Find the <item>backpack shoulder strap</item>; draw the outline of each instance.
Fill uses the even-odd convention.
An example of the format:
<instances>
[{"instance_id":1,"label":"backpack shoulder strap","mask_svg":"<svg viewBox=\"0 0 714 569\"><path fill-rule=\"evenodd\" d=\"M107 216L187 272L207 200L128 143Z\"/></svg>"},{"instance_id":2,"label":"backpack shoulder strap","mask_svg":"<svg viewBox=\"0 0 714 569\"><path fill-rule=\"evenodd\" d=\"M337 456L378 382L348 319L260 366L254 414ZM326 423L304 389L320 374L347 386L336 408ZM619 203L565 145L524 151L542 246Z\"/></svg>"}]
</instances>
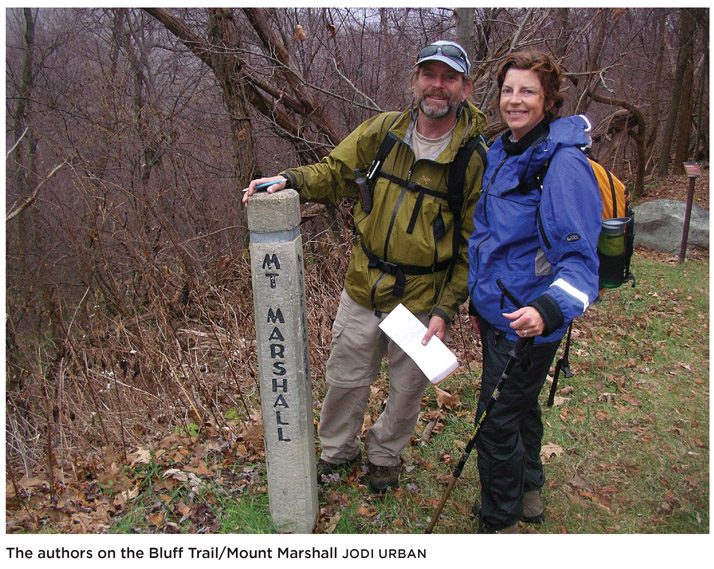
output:
<instances>
[{"instance_id":1,"label":"backpack shoulder strap","mask_svg":"<svg viewBox=\"0 0 714 569\"><path fill-rule=\"evenodd\" d=\"M448 202L451 210L455 217L460 216L461 205L463 201L463 185L466 171L472 155L474 151L478 152L481 158L485 172L487 161L487 156L488 146L484 137L481 133L470 139L458 150L449 170L447 181Z\"/></svg>"},{"instance_id":2,"label":"backpack shoulder strap","mask_svg":"<svg viewBox=\"0 0 714 569\"><path fill-rule=\"evenodd\" d=\"M461 212L463 201L463 187L467 168L474 151L478 152L482 161L484 173L487 165L487 155L488 147L486 140L482 134L478 134L467 141L458 151L449 169L447 180L447 199L454 221L452 247L452 262L449 269L448 278L450 279L458 254L461 230Z\"/></svg>"},{"instance_id":3,"label":"backpack shoulder strap","mask_svg":"<svg viewBox=\"0 0 714 569\"><path fill-rule=\"evenodd\" d=\"M373 161L367 171L365 178L370 188L373 186L374 182L377 177L381 167L392 149L397 140L394 134L390 130L394 123L398 120L400 113L395 113L396 115L389 125L385 136L380 145Z\"/></svg>"},{"instance_id":4,"label":"backpack shoulder strap","mask_svg":"<svg viewBox=\"0 0 714 569\"><path fill-rule=\"evenodd\" d=\"M613 178L612 173L606 169L606 172L609 183L609 185L611 192L613 204L613 213L615 217L618 217L617 213L618 209L618 204L617 195Z\"/></svg>"}]
</instances>

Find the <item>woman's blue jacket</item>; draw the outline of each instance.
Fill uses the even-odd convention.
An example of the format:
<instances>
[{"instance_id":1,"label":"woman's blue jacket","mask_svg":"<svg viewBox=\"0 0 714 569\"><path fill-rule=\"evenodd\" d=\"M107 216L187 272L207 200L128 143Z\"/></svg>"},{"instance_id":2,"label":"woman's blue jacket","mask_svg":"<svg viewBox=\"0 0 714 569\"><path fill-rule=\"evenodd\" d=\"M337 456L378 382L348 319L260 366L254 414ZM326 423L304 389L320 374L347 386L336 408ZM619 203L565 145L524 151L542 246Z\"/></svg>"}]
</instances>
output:
<instances>
[{"instance_id":1,"label":"woman's blue jacket","mask_svg":"<svg viewBox=\"0 0 714 569\"><path fill-rule=\"evenodd\" d=\"M553 120L546 137L519 154L508 154L500 137L489 149L487 169L483 178L483 190L474 213L475 229L469 241L469 288L472 304L483 318L515 341L517 337L503 314L515 311L519 304L536 307L544 319L547 328L535 341L541 343L557 341L564 335L570 321L585 311L598 297L598 265L597 246L602 220L602 201L595 177L582 149L589 143L589 123L582 115ZM544 167L548 168L540 185L533 182Z\"/></svg>"}]
</instances>

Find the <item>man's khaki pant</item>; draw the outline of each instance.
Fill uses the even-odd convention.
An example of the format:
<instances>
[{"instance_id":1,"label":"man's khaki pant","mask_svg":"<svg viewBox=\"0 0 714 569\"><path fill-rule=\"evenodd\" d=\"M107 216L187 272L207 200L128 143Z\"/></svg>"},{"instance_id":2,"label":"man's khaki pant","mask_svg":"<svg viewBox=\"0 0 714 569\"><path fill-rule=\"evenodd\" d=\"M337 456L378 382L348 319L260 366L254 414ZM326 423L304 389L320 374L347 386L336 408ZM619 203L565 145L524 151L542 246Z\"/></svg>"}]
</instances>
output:
<instances>
[{"instance_id":1,"label":"man's khaki pant","mask_svg":"<svg viewBox=\"0 0 714 569\"><path fill-rule=\"evenodd\" d=\"M374 311L357 304L343 290L333 329L333 337L326 372L328 391L322 406L319 430L322 449L321 459L337 465L356 457L360 450L360 433L370 392L370 385L379 374L383 356L388 353L389 373L389 395L383 411L368 433L365 444L366 453L370 462L378 466L397 466L402 452L412 436L420 410L420 403L428 380L412 360L378 328L379 324L387 315L377 316ZM415 315L428 327L428 313Z\"/></svg>"}]
</instances>

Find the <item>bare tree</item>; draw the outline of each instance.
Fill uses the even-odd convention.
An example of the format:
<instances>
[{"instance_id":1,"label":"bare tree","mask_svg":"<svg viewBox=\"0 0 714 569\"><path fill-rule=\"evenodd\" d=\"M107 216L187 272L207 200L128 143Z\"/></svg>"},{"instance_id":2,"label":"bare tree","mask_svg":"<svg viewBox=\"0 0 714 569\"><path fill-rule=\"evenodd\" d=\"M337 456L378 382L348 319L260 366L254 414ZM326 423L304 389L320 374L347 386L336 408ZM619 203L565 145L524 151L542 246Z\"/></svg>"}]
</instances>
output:
<instances>
[{"instance_id":1,"label":"bare tree","mask_svg":"<svg viewBox=\"0 0 714 569\"><path fill-rule=\"evenodd\" d=\"M463 46L467 53L469 59L472 63L476 61L475 40L475 28L474 24L475 8L458 8L454 9L456 21L456 41Z\"/></svg>"},{"instance_id":2,"label":"bare tree","mask_svg":"<svg viewBox=\"0 0 714 569\"><path fill-rule=\"evenodd\" d=\"M237 190L252 177L321 159L353 128L379 111L407 108L413 98L409 85L417 50L434 39L452 39L464 43L472 59L474 86L470 97L489 116L489 137L502 133L494 71L506 55L519 49L540 49L555 55L567 73L565 115L586 110L595 125L595 154L639 192L651 168L694 155L708 156L708 11L671 8L448 8L414 7L173 9L10 9L7 13L6 99L7 169L6 217L8 404L12 443L27 470L33 465L29 448L41 440L48 455L75 446L129 445L140 430L161 429L154 409L171 400L170 422L221 420L217 404L249 408L243 396L256 372L247 332L251 325L250 286L245 249L247 230ZM328 239L331 221L320 205L303 208L306 253L320 261L306 265L310 294L323 295L310 304L317 349L310 353L313 366L324 366L324 343L329 342L330 303L345 268L345 248ZM684 107L669 132L661 132L668 110ZM349 199L332 212L333 218L349 219ZM338 227L345 242L352 236L346 222ZM686 95L672 91L687 76Z\"/></svg>"},{"instance_id":3,"label":"bare tree","mask_svg":"<svg viewBox=\"0 0 714 569\"><path fill-rule=\"evenodd\" d=\"M681 112L683 104L691 103L693 52L696 35L695 33L696 27L695 12L690 9L681 9L679 24L679 44L676 70L671 92L671 100L664 130L657 171L662 177L668 173L670 162L672 145L675 139L675 133L678 117L680 117L680 123L679 135L689 134L689 122L691 115L689 111ZM675 172L683 170L683 166L675 162L674 167ZM683 143L688 144L688 136Z\"/></svg>"}]
</instances>

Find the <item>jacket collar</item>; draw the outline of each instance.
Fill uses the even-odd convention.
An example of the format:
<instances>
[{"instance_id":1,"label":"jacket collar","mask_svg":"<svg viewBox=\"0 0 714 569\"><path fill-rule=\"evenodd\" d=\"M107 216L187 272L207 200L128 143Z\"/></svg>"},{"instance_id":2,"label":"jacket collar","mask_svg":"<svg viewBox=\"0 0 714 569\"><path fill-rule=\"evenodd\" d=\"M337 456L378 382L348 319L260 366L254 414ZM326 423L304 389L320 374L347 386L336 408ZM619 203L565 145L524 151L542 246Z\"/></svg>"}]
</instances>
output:
<instances>
[{"instance_id":1,"label":"jacket collar","mask_svg":"<svg viewBox=\"0 0 714 569\"><path fill-rule=\"evenodd\" d=\"M512 140L512 134L510 130L506 131L502 136L502 140L505 152L509 155L519 155L529 148L536 145L548 136L549 132L549 123L542 121L534 127L523 137L517 141Z\"/></svg>"},{"instance_id":2,"label":"jacket collar","mask_svg":"<svg viewBox=\"0 0 714 569\"><path fill-rule=\"evenodd\" d=\"M466 101L461 106L455 127L454 127L452 139L445 150L436 161L447 163L453 160L459 148L463 145L472 137L482 132L486 127L486 118L484 114L470 102ZM406 139L407 134L414 126L416 118L416 111L412 108L406 110L401 114L390 129L393 133L403 141Z\"/></svg>"}]
</instances>

